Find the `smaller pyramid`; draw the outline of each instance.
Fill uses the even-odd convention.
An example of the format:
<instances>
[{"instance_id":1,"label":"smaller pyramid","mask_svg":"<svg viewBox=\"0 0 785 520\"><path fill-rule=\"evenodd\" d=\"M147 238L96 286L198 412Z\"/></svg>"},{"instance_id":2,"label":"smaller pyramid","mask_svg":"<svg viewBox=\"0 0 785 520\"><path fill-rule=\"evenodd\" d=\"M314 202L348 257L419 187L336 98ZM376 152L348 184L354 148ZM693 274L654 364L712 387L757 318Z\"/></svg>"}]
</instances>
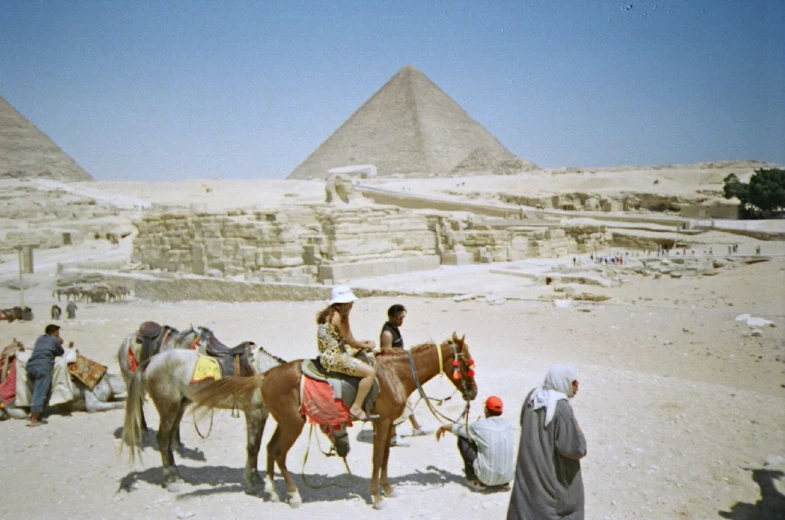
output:
<instances>
[{"instance_id":1,"label":"smaller pyramid","mask_svg":"<svg viewBox=\"0 0 785 520\"><path fill-rule=\"evenodd\" d=\"M0 95L0 178L46 178L67 181L89 181L94 179L71 158L66 154L45 134L20 113Z\"/></svg>"},{"instance_id":2,"label":"smaller pyramid","mask_svg":"<svg viewBox=\"0 0 785 520\"><path fill-rule=\"evenodd\" d=\"M289 174L289 179L324 178L330 168L358 165L375 165L379 176L399 174L420 174L449 176L461 173L508 171L511 165L519 165L521 170L537 168L534 164L521 160L500 143L496 138L463 110L458 104L414 66L407 65L387 82L302 163Z\"/></svg>"}]
</instances>

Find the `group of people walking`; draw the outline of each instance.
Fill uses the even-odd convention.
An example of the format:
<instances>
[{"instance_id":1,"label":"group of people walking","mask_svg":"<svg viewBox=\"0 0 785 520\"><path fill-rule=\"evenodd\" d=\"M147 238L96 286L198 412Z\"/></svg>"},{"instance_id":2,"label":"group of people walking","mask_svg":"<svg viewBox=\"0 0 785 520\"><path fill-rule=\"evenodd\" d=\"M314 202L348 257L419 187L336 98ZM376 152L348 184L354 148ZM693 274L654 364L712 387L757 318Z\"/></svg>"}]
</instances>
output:
<instances>
[{"instance_id":1,"label":"group of people walking","mask_svg":"<svg viewBox=\"0 0 785 520\"><path fill-rule=\"evenodd\" d=\"M490 396L485 400L484 417L468 425L463 424L445 425L436 430L436 440L449 431L458 438L458 450L462 458L468 486L476 490L507 489L513 483L507 515L508 520L527 519L582 519L584 514L584 494L580 462L587 452L586 441L569 402L578 392L579 385L576 371L567 365L555 365L549 369L542 384L529 392L524 401L520 418L521 432L516 463L514 452L514 427L503 415L505 405L499 396ZM330 303L317 316L317 339L321 363L327 370L340 372L360 378L356 398L349 411L353 420L374 420L379 417L362 409L376 375L376 366L373 355L376 346L373 340L357 340L352 333L349 320L352 307L357 298L349 286L334 286ZM382 351L405 348L400 329L406 316L406 308L399 303L388 308L388 318L382 327L379 343ZM410 399L407 407L414 435L430 434L416 420ZM401 439L395 434L391 445L401 445Z\"/></svg>"}]
</instances>

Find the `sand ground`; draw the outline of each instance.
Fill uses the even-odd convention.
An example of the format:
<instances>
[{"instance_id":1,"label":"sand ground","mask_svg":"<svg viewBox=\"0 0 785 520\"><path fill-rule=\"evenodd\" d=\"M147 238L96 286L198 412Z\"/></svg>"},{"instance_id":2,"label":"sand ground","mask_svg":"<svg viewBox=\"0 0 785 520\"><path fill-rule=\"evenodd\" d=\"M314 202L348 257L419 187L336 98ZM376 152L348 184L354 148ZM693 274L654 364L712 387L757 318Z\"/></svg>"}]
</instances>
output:
<instances>
[{"instance_id":1,"label":"sand ground","mask_svg":"<svg viewBox=\"0 0 785 520\"><path fill-rule=\"evenodd\" d=\"M409 312L402 331L408 345L445 338L454 331L465 335L477 364L478 399L472 406L472 417L481 414L481 401L494 394L505 401L505 415L516 424L523 397L540 382L551 363L568 363L577 367L582 388L572 403L588 441L588 456L583 460L587 519L716 518L735 507L733 518L777 518L761 513L785 491L782 472L764 496L752 476L785 471L785 274L782 244L766 243L773 255L770 261L723 271L716 276L675 279L634 277L620 287L592 289L614 297L608 302L561 308L537 299L542 291L517 278L490 272L499 265L457 267L399 277L358 280L356 286L466 292L490 297L457 302L450 298L402 297ZM93 414L52 415L47 426L30 430L19 419L2 423L0 518L200 518L317 517L335 519L354 514L382 518L455 518L457 510L468 518L504 518L510 493L474 493L465 484L454 438L412 437L410 447L392 448L389 473L400 494L377 513L369 505L370 444L358 425L352 429L352 451L347 459L356 480L351 482L340 460L321 456L313 439L304 472L309 482L330 487L310 488L300 476L309 438L303 434L290 453L289 462L305 503L298 510L244 492L241 484L245 455L245 421L217 411L211 436L204 441L196 434L191 413L184 418L182 432L186 450L175 458L187 483L178 495L161 488L160 459L150 440L142 464L130 465L119 441L123 410ZM199 301L165 303L134 300L120 303L80 305L76 320L62 322L62 335L87 356L117 369L116 352L122 339L146 319L179 327L208 324L227 345L250 339L289 360L315 354L315 314L325 302L269 302L234 304ZM27 279L38 284L24 294L36 317L32 323L0 323L0 343L5 346L14 336L30 346L47 323L57 262L127 256L130 242L117 249L98 241L36 253L36 273ZM390 298L359 299L352 314L356 336L377 339L388 306L398 301ZM745 313L774 321L758 338L735 316ZM437 378L424 388L439 398L453 393L449 381ZM458 395L442 407L445 414L457 416L463 407ZM17 302L19 293L0 286L3 308ZM0 266L2 280L14 277L15 262L10 260ZM436 428L438 421L420 407L418 417L427 427ZM263 436L265 445L275 428L271 419ZM146 413L157 424L155 409L148 403ZM283 496L283 481L277 480L277 492Z\"/></svg>"}]
</instances>

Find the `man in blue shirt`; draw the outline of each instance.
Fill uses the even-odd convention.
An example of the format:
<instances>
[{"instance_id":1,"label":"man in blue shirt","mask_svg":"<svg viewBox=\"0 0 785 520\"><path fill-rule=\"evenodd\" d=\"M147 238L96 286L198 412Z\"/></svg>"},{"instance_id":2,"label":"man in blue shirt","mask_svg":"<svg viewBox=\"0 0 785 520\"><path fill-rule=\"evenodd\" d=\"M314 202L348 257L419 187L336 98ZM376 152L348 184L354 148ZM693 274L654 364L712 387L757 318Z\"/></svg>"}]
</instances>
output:
<instances>
[{"instance_id":1,"label":"man in blue shirt","mask_svg":"<svg viewBox=\"0 0 785 520\"><path fill-rule=\"evenodd\" d=\"M51 324L45 328L45 334L36 340L33 352L27 364L28 379L33 383L33 393L29 426L35 427L45 423L40 417L46 406L52 381L52 375L54 364L54 358L65 354L62 345L63 341L59 333L60 326Z\"/></svg>"}]
</instances>

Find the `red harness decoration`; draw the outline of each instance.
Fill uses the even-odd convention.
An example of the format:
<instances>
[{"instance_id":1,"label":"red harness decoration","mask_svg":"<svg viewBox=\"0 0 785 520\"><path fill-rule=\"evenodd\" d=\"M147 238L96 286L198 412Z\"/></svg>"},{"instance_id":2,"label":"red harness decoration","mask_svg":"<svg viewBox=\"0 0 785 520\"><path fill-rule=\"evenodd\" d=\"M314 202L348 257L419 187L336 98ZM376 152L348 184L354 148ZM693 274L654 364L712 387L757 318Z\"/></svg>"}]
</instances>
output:
<instances>
[{"instance_id":1,"label":"red harness decoration","mask_svg":"<svg viewBox=\"0 0 785 520\"><path fill-rule=\"evenodd\" d=\"M14 401L16 393L16 359L14 359L10 367L5 380L0 385L0 403L4 402L10 404Z\"/></svg>"},{"instance_id":2,"label":"red harness decoration","mask_svg":"<svg viewBox=\"0 0 785 520\"><path fill-rule=\"evenodd\" d=\"M129 346L127 353L127 356L128 364L130 372L135 373L136 370L139 364L135 356L131 347Z\"/></svg>"},{"instance_id":3,"label":"red harness decoration","mask_svg":"<svg viewBox=\"0 0 785 520\"><path fill-rule=\"evenodd\" d=\"M349 422L350 419L349 410L342 401L334 397L332 386L328 383L303 376L301 413L305 415L314 423L324 425L337 425Z\"/></svg>"}]
</instances>

